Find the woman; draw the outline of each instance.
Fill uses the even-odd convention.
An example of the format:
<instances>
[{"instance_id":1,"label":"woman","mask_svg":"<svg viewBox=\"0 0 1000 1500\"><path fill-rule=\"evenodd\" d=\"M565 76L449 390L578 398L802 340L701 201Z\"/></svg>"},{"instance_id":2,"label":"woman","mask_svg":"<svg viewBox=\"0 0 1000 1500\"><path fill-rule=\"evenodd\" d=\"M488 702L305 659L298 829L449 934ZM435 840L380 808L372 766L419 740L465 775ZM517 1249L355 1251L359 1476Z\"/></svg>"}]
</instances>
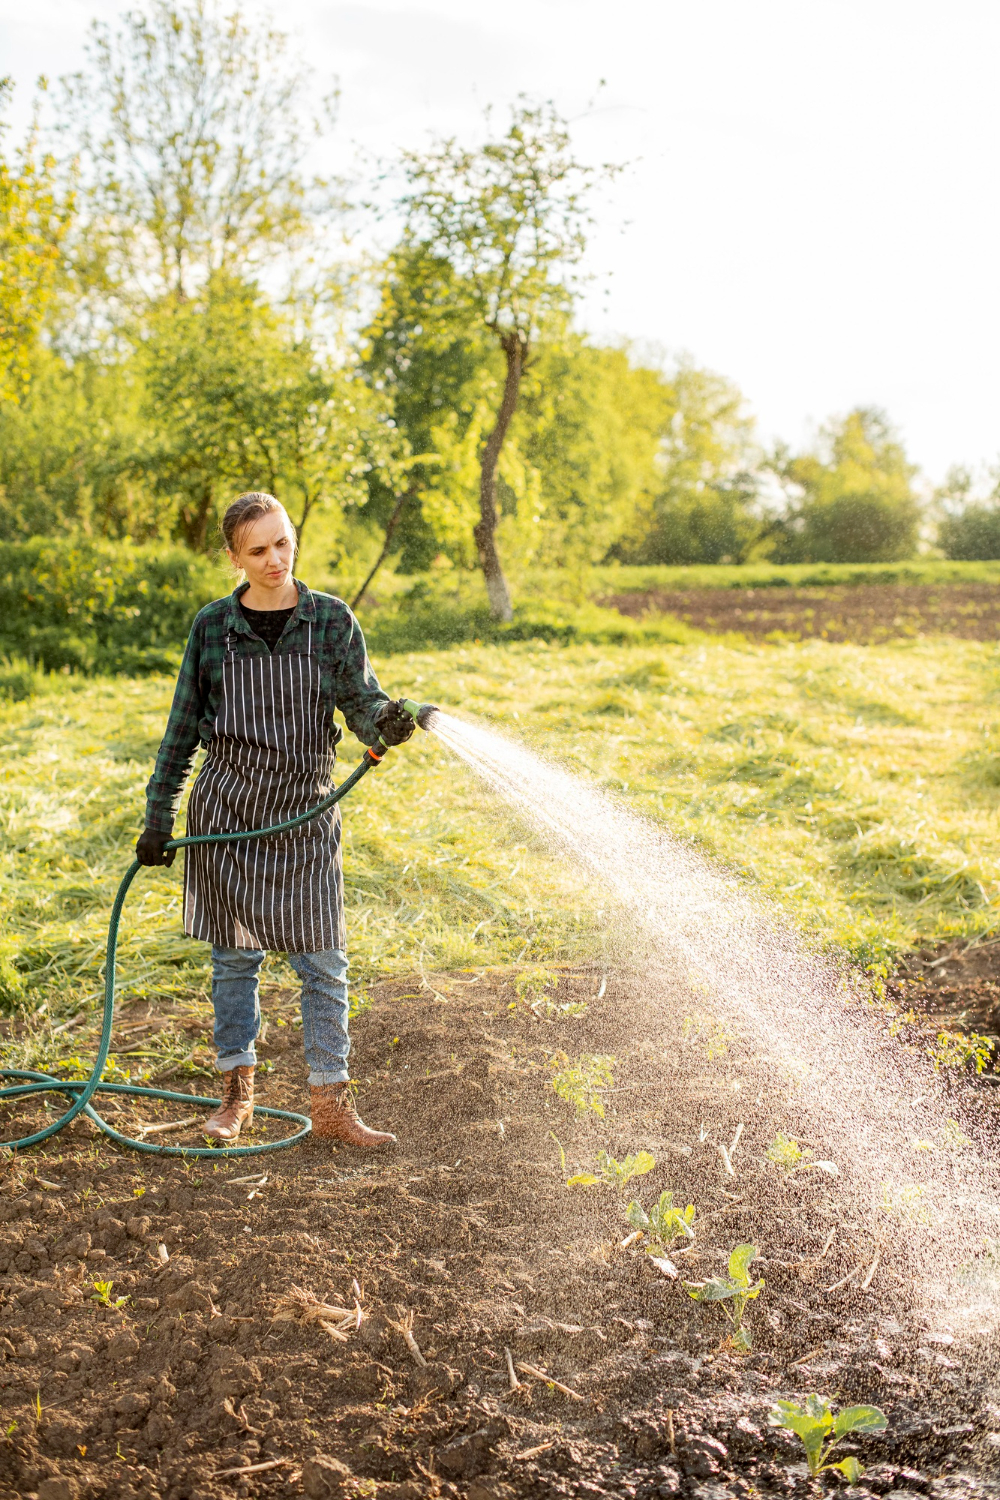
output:
<instances>
[{"instance_id":1,"label":"woman","mask_svg":"<svg viewBox=\"0 0 1000 1500\"><path fill-rule=\"evenodd\" d=\"M369 662L361 629L346 603L328 594L314 593L292 576L297 537L283 506L270 494L254 492L239 496L223 517L222 529L230 562L247 576L231 596L211 602L196 616L181 666L167 727L147 789L146 826L135 849L141 864L170 865L176 852L165 850L184 783L199 746L208 751L188 801L187 834L241 831L287 820L317 804L329 791L339 730L331 720L337 707L362 743L400 744L413 733L413 719L381 689ZM395 1136L369 1129L358 1117L346 1069L349 1049L340 807L285 834L262 839L190 847L185 857L184 928L188 935L212 943L214 1028L218 1067L223 1076L222 1103L204 1126L208 1139L231 1145L253 1118L255 1043L260 1024L258 976L267 949L284 952L302 981L301 1005L314 1137L365 1147L390 1146Z\"/></svg>"}]
</instances>

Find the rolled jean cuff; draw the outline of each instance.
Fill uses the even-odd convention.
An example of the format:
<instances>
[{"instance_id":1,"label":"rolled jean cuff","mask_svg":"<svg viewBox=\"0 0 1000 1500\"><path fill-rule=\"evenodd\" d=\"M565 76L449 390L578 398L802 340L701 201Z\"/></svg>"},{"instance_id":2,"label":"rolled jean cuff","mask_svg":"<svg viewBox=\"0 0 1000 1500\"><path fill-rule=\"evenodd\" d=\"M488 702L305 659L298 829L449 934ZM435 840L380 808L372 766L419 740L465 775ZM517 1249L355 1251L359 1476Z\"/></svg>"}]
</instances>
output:
<instances>
[{"instance_id":1,"label":"rolled jean cuff","mask_svg":"<svg viewBox=\"0 0 1000 1500\"><path fill-rule=\"evenodd\" d=\"M350 1079L348 1069L344 1067L334 1071L311 1071L308 1078L309 1086L326 1086L335 1084L348 1083Z\"/></svg>"},{"instance_id":2,"label":"rolled jean cuff","mask_svg":"<svg viewBox=\"0 0 1000 1500\"><path fill-rule=\"evenodd\" d=\"M216 1066L219 1071L224 1073L238 1067L255 1067L257 1062L255 1050L251 1048L246 1051L217 1057Z\"/></svg>"}]
</instances>

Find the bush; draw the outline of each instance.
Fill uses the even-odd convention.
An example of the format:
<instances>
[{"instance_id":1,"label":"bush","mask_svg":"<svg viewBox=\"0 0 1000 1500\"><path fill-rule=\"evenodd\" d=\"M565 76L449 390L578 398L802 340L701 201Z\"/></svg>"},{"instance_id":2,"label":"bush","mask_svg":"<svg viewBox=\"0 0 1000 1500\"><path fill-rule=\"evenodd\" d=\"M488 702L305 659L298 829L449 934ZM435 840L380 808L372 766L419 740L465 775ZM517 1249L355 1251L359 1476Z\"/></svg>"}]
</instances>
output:
<instances>
[{"instance_id":1,"label":"bush","mask_svg":"<svg viewBox=\"0 0 1000 1500\"><path fill-rule=\"evenodd\" d=\"M0 694L8 697L31 696L31 669L138 674L176 671L192 618L200 607L226 590L225 577L211 561L178 548L141 547L126 543L36 538L5 547L0 565L0 651L13 659L0 672Z\"/></svg>"},{"instance_id":2,"label":"bush","mask_svg":"<svg viewBox=\"0 0 1000 1500\"><path fill-rule=\"evenodd\" d=\"M976 561L1000 559L1000 504L971 503L957 515L946 518L939 527L939 542L949 559Z\"/></svg>"},{"instance_id":3,"label":"bush","mask_svg":"<svg viewBox=\"0 0 1000 1500\"><path fill-rule=\"evenodd\" d=\"M538 640L565 645L586 642L611 645L648 642L685 643L698 638L700 633L670 616L658 616L638 622L613 610L591 605L575 607L544 601L518 606L512 623L493 621L486 606L458 604L429 598L412 601L403 596L396 610L377 610L361 619L368 647L373 654L383 655L444 647L465 642L492 643Z\"/></svg>"}]
</instances>

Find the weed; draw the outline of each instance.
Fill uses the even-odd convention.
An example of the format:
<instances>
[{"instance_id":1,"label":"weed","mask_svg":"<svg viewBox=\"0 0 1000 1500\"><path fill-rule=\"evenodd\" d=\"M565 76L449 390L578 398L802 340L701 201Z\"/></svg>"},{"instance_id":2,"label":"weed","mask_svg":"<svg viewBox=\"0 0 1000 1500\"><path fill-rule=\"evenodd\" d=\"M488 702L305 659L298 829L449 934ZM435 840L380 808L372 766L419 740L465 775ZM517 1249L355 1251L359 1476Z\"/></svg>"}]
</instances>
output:
<instances>
[{"instance_id":1,"label":"weed","mask_svg":"<svg viewBox=\"0 0 1000 1500\"><path fill-rule=\"evenodd\" d=\"M101 1306L111 1308L123 1307L129 1300L127 1296L121 1296L112 1300L113 1280L101 1281L95 1280L92 1284L94 1289L90 1297Z\"/></svg>"},{"instance_id":2,"label":"weed","mask_svg":"<svg viewBox=\"0 0 1000 1500\"><path fill-rule=\"evenodd\" d=\"M875 1406L843 1407L835 1418L828 1401L816 1394L811 1394L802 1405L787 1401L778 1400L771 1414L771 1424L799 1435L804 1445L810 1476L815 1477L827 1470L839 1470L851 1485L856 1484L863 1471L857 1459L852 1455L838 1461L830 1461L830 1453L843 1438L854 1432L864 1433L883 1432L888 1424L885 1414Z\"/></svg>"},{"instance_id":3,"label":"weed","mask_svg":"<svg viewBox=\"0 0 1000 1500\"><path fill-rule=\"evenodd\" d=\"M613 1056L582 1054L573 1062L565 1052L558 1052L549 1059L552 1070L551 1085L557 1096L574 1106L579 1115L592 1111L603 1119L605 1111L601 1092L613 1085L612 1067L616 1060Z\"/></svg>"},{"instance_id":4,"label":"weed","mask_svg":"<svg viewBox=\"0 0 1000 1500\"><path fill-rule=\"evenodd\" d=\"M704 1012L697 1012L684 1018L682 1024L682 1039L686 1042L697 1043L702 1045L709 1060L726 1055L730 1044L735 1040L734 1034L721 1022Z\"/></svg>"},{"instance_id":5,"label":"weed","mask_svg":"<svg viewBox=\"0 0 1000 1500\"><path fill-rule=\"evenodd\" d=\"M757 1247L750 1244L740 1244L735 1247L729 1257L727 1277L713 1277L701 1283L684 1282L689 1294L696 1301L718 1303L732 1326L730 1344L736 1351L747 1352L753 1347L750 1332L743 1322L747 1304L758 1296L765 1286L763 1278L752 1284L750 1279L749 1266L759 1253Z\"/></svg>"},{"instance_id":6,"label":"weed","mask_svg":"<svg viewBox=\"0 0 1000 1500\"><path fill-rule=\"evenodd\" d=\"M927 1048L928 1055L933 1061L936 1072L942 1068L955 1069L964 1069L973 1064L977 1075L982 1075L996 1045L991 1038L973 1032L967 1035L959 1032L940 1031L936 1039L936 1046Z\"/></svg>"},{"instance_id":7,"label":"weed","mask_svg":"<svg viewBox=\"0 0 1000 1500\"><path fill-rule=\"evenodd\" d=\"M585 1014L588 1008L586 1002L576 1001L557 1002L546 993L548 989L558 985L559 977L558 971L537 967L528 970L519 975L515 982L516 1000L507 1008L514 1011L520 1003L537 1017L552 1021L558 1016L579 1016Z\"/></svg>"},{"instance_id":8,"label":"weed","mask_svg":"<svg viewBox=\"0 0 1000 1500\"><path fill-rule=\"evenodd\" d=\"M17 1420L16 1419L10 1423L6 1430L5 1434L8 1439L12 1437L18 1426Z\"/></svg>"},{"instance_id":9,"label":"weed","mask_svg":"<svg viewBox=\"0 0 1000 1500\"><path fill-rule=\"evenodd\" d=\"M803 1150L795 1139L789 1137L779 1131L765 1153L767 1160L784 1170L788 1170L802 1163L804 1159L812 1155L812 1151L808 1149Z\"/></svg>"},{"instance_id":10,"label":"weed","mask_svg":"<svg viewBox=\"0 0 1000 1500\"><path fill-rule=\"evenodd\" d=\"M636 1199L631 1202L626 1211L627 1221L635 1228L640 1230L647 1238L647 1253L654 1255L663 1255L678 1238L694 1239L694 1232L691 1226L695 1216L695 1207L689 1204L683 1211L673 1205L673 1193L666 1189L647 1213Z\"/></svg>"},{"instance_id":11,"label":"weed","mask_svg":"<svg viewBox=\"0 0 1000 1500\"><path fill-rule=\"evenodd\" d=\"M926 1188L922 1185L908 1185L894 1190L884 1181L881 1185L881 1207L886 1214L899 1219L904 1222L926 1224L931 1223L932 1214L923 1201L926 1193Z\"/></svg>"}]
</instances>

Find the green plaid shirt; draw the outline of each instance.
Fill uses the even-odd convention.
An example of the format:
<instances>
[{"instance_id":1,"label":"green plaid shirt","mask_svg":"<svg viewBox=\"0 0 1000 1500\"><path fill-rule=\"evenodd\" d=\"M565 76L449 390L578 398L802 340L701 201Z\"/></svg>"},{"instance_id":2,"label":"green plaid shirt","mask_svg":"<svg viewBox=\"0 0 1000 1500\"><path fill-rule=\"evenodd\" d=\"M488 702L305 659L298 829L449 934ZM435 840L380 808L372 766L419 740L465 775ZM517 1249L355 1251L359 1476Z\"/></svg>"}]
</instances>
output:
<instances>
[{"instance_id":1,"label":"green plaid shirt","mask_svg":"<svg viewBox=\"0 0 1000 1500\"><path fill-rule=\"evenodd\" d=\"M171 832L182 790L198 749L211 741L222 694L223 667L230 631L238 637L234 649L239 656L267 656L269 647L255 635L238 606L239 595L250 585L244 583L230 596L213 601L196 615L181 665L166 729L147 788L146 827L162 832ZM349 606L335 596L311 591L297 579L298 603L273 651L278 656L301 650L312 625L312 653L319 663L324 711L332 718L335 709L340 709L350 729L367 746L378 738L373 716L388 697L381 688L368 659L363 633ZM333 743L340 741L343 732L334 725Z\"/></svg>"}]
</instances>

